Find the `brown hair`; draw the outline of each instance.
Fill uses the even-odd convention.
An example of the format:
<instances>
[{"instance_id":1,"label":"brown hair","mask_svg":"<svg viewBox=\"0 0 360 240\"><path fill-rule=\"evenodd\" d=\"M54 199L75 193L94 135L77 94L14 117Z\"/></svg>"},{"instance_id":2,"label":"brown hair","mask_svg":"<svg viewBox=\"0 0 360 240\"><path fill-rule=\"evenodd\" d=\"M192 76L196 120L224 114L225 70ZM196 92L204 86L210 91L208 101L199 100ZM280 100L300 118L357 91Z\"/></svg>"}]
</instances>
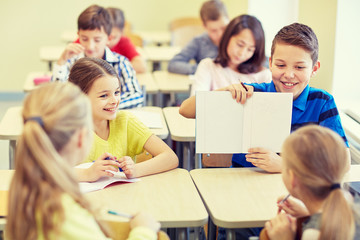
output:
<instances>
[{"instance_id":1,"label":"brown hair","mask_svg":"<svg viewBox=\"0 0 360 240\"><path fill-rule=\"evenodd\" d=\"M15 172L10 186L9 201L9 210L6 227L6 239L38 239L39 235L43 235L44 239L48 239L53 235L61 234L61 227L65 219L62 203L62 195L67 194L82 207L89 210L89 205L80 192L78 183L72 168L74 163L70 163L60 156L59 152L63 149L77 130L86 127L91 131L92 127L91 109L89 100L78 87L70 83L53 82L45 85L31 92L25 100L23 110L24 128L17 145L15 159ZM41 233L37 232L41 228ZM35 117L39 119L31 119Z\"/></svg>"},{"instance_id":2,"label":"brown hair","mask_svg":"<svg viewBox=\"0 0 360 240\"><path fill-rule=\"evenodd\" d=\"M284 170L291 169L299 181L303 190L303 194L311 198L324 201L322 215L320 225L320 240L339 240L352 239L355 230L352 206L347 200L345 194L350 194L340 188L332 190L332 186L337 183L341 183L342 179L348 168L347 152L342 138L330 129L316 125L310 125L298 129L289 136L285 141L283 145L282 154Z\"/></svg>"},{"instance_id":3,"label":"brown hair","mask_svg":"<svg viewBox=\"0 0 360 240\"><path fill-rule=\"evenodd\" d=\"M283 27L275 36L272 43L271 52L271 57L273 56L277 44L284 44L296 46L301 48L310 53L313 63L313 67L318 59L318 55L319 49L318 40L315 34L311 28L306 25L298 23L293 23L293 24Z\"/></svg>"},{"instance_id":4,"label":"brown hair","mask_svg":"<svg viewBox=\"0 0 360 240\"><path fill-rule=\"evenodd\" d=\"M227 26L221 39L218 52L218 56L215 58L214 62L219 64L223 67L227 67L230 59L227 52L227 48L229 43L232 36L239 34L242 30L247 29L251 30L253 35L255 39L255 50L253 55L250 59L243 63L239 64L237 68L239 72L245 74L258 72L262 69L262 65L265 59L265 38L264 33L261 22L257 18L253 16L247 15L240 15L232 20Z\"/></svg>"},{"instance_id":5,"label":"brown hair","mask_svg":"<svg viewBox=\"0 0 360 240\"><path fill-rule=\"evenodd\" d=\"M109 75L115 77L119 80L119 86L120 84L120 80L118 75L113 67L109 63L102 59L96 58L92 58L84 57L75 62L70 71L69 78L68 80L78 86L79 86L82 91L87 94L96 79Z\"/></svg>"},{"instance_id":6,"label":"brown hair","mask_svg":"<svg viewBox=\"0 0 360 240\"><path fill-rule=\"evenodd\" d=\"M111 34L112 26L111 18L110 15L106 9L98 5L92 5L87 8L79 15L78 20L78 30L92 30L96 29L100 30L103 28L105 32L108 36Z\"/></svg>"},{"instance_id":7,"label":"brown hair","mask_svg":"<svg viewBox=\"0 0 360 240\"><path fill-rule=\"evenodd\" d=\"M122 31L124 28L125 24L125 20L124 13L121 9L112 7L110 7L106 9L110 15L112 22L113 27L117 27L118 28Z\"/></svg>"},{"instance_id":8,"label":"brown hair","mask_svg":"<svg viewBox=\"0 0 360 240\"><path fill-rule=\"evenodd\" d=\"M202 20L203 24L206 24L206 21L215 21L219 19L221 18L219 17L224 17L228 18L228 15L226 7L222 1L218 0L211 0L203 3L201 8L200 11L200 16Z\"/></svg>"}]
</instances>

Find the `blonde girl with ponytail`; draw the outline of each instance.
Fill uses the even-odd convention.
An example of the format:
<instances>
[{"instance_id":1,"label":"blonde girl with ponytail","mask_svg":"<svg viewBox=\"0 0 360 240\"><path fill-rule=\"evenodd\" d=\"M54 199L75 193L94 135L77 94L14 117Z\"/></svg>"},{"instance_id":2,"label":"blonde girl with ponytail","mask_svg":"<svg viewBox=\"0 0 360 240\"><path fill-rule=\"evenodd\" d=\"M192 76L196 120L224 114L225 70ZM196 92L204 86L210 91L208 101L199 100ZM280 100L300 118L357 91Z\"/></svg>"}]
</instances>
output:
<instances>
[{"instance_id":1,"label":"blonde girl with ponytail","mask_svg":"<svg viewBox=\"0 0 360 240\"><path fill-rule=\"evenodd\" d=\"M50 83L30 93L24 102L23 111L24 126L22 134L17 143L15 159L15 172L11 183L9 197L9 209L5 234L6 239L15 240L20 239L24 240L47 239L109 239L104 228L95 218L88 203L80 192L77 179L73 167L80 162L87 156L92 140L92 123L90 102L78 87L70 83ZM155 226L155 229L148 230L155 235L159 224L153 220L149 220L149 226ZM143 221L140 225L145 225Z\"/></svg>"},{"instance_id":2,"label":"blonde girl with ponytail","mask_svg":"<svg viewBox=\"0 0 360 240\"><path fill-rule=\"evenodd\" d=\"M332 240L345 240L360 239L360 234L358 221L355 221L356 215L353 209L353 199L349 192L341 188L341 184L344 174L349 170L349 163L347 160L347 150L341 137L330 129L316 125L300 128L291 134L284 143L282 152L283 164L282 174L284 183L292 197L283 202L279 203L279 209L282 210L276 217L265 224L266 231L270 239L309 239ZM301 218L306 216L310 216L297 229L296 222L296 218ZM296 230L299 232L296 236Z\"/></svg>"}]
</instances>

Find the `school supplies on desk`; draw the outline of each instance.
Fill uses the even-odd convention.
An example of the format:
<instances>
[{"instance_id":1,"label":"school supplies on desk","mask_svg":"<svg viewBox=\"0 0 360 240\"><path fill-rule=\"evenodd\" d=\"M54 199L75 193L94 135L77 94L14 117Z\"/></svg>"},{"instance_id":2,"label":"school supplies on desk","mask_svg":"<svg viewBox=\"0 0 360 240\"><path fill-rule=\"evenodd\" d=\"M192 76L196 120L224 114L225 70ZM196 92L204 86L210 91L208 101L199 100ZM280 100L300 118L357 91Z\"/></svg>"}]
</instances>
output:
<instances>
[{"instance_id":1,"label":"school supplies on desk","mask_svg":"<svg viewBox=\"0 0 360 240\"><path fill-rule=\"evenodd\" d=\"M282 144L285 139L290 133L292 110L292 101L293 95L290 93L274 93L254 92L253 96L247 99L245 104L238 103L231 97L231 93L226 91L198 91L196 94L196 153L246 153L250 147L261 147L266 148L275 152L280 152Z\"/></svg>"},{"instance_id":2,"label":"school supplies on desk","mask_svg":"<svg viewBox=\"0 0 360 240\"><path fill-rule=\"evenodd\" d=\"M33 80L35 85L38 85L46 82L50 82L51 78L51 76L49 75L45 75L43 76L39 76L34 78Z\"/></svg>"},{"instance_id":3,"label":"school supplies on desk","mask_svg":"<svg viewBox=\"0 0 360 240\"><path fill-rule=\"evenodd\" d=\"M114 174L114 176L112 177L103 177L98 180L95 182L80 182L79 185L81 192L84 193L100 190L115 182L124 182L131 183L135 182L140 181L140 179L134 178L130 179L126 178L126 175L122 172L117 172L109 170L105 170ZM89 162L91 163L84 163L77 166L75 167L77 168L81 168L85 169L90 167L93 163L94 162Z\"/></svg>"}]
</instances>

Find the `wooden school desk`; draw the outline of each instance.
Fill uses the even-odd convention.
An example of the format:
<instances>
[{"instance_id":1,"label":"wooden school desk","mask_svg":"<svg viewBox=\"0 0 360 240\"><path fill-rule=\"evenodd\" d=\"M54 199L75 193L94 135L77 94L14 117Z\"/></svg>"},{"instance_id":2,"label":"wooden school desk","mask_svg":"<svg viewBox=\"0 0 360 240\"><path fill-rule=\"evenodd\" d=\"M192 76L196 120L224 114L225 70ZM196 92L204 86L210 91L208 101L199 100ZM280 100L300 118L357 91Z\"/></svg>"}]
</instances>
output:
<instances>
[{"instance_id":1,"label":"wooden school desk","mask_svg":"<svg viewBox=\"0 0 360 240\"><path fill-rule=\"evenodd\" d=\"M183 144L183 168L190 170L192 165L191 160L195 159L195 168L200 168L201 166L200 158L196 158L195 157L190 148L190 143L195 143L195 119L190 119L186 118L179 114L179 107L166 107L162 109L170 132L171 138L173 141L177 141Z\"/></svg>"},{"instance_id":2,"label":"wooden school desk","mask_svg":"<svg viewBox=\"0 0 360 240\"><path fill-rule=\"evenodd\" d=\"M167 172L144 177L138 182L127 184L120 184L106 188L102 190L85 194L87 199L96 207L125 213L133 215L141 211L148 212L158 220L163 228L175 228L200 227L207 223L208 215L194 184L188 171L183 169L178 168ZM184 231L179 231L181 236L184 236Z\"/></svg>"},{"instance_id":3,"label":"wooden school desk","mask_svg":"<svg viewBox=\"0 0 360 240\"><path fill-rule=\"evenodd\" d=\"M360 163L360 148L359 150L360 144L360 123L355 120L352 117L345 113L341 110L339 110L339 112L342 124L343 127L347 138L348 138L349 146L352 160L358 163Z\"/></svg>"},{"instance_id":4,"label":"wooden school desk","mask_svg":"<svg viewBox=\"0 0 360 240\"><path fill-rule=\"evenodd\" d=\"M0 139L9 140L9 168L13 170L15 166L14 159L15 154L16 142L17 138L21 135L23 127L22 116L21 117L22 110L22 106L17 107L12 107L7 110L0 124ZM158 128L150 129L153 133L162 139L166 139L168 135L168 129L163 114L162 109L158 107L144 107L144 109L138 107L137 110L140 110L152 112L156 112L160 114L162 123L162 128Z\"/></svg>"},{"instance_id":5,"label":"wooden school desk","mask_svg":"<svg viewBox=\"0 0 360 240\"><path fill-rule=\"evenodd\" d=\"M50 72L30 72L26 77L23 88L24 92L29 92L40 86L41 86L41 84L37 85L34 84L34 78L39 77L46 76L50 76L53 74Z\"/></svg>"},{"instance_id":6,"label":"wooden school desk","mask_svg":"<svg viewBox=\"0 0 360 240\"><path fill-rule=\"evenodd\" d=\"M171 44L170 43L171 41L171 33L168 31L134 31L134 33L138 35L143 39L144 45L144 46L153 44L158 46Z\"/></svg>"},{"instance_id":7,"label":"wooden school desk","mask_svg":"<svg viewBox=\"0 0 360 240\"><path fill-rule=\"evenodd\" d=\"M164 106L163 99L163 95L166 94L170 94L170 101L171 103L175 102L175 94L180 93L190 93L190 90L193 80L190 79L189 75L184 75L180 74L170 73L167 71L155 71L153 72L154 78L159 88L159 98L158 100L161 107L168 105L166 103Z\"/></svg>"},{"instance_id":8,"label":"wooden school desk","mask_svg":"<svg viewBox=\"0 0 360 240\"><path fill-rule=\"evenodd\" d=\"M0 190L4 191L8 191L10 189L10 185L12 177L14 173L14 170L0 170ZM1 217L0 218L0 231L4 231L6 220L5 218ZM2 203L0 202L0 204L4 204Z\"/></svg>"},{"instance_id":9,"label":"wooden school desk","mask_svg":"<svg viewBox=\"0 0 360 240\"><path fill-rule=\"evenodd\" d=\"M281 174L271 174L257 168L212 168L210 169L196 169L191 171L190 174L205 204L211 219L214 224L220 227L227 228L227 239L235 239L235 228L242 228L263 227L266 221L274 217L277 212L277 198L288 193L282 181ZM344 181L360 181L360 165L352 165L350 171L345 177ZM214 239L215 235L210 230L208 239Z\"/></svg>"},{"instance_id":10,"label":"wooden school desk","mask_svg":"<svg viewBox=\"0 0 360 240\"><path fill-rule=\"evenodd\" d=\"M44 46L40 48L40 60L43 61L48 62L48 70L51 71L52 71L52 63L58 60L60 57L66 46Z\"/></svg>"},{"instance_id":11,"label":"wooden school desk","mask_svg":"<svg viewBox=\"0 0 360 240\"><path fill-rule=\"evenodd\" d=\"M177 46L159 46L161 47L153 46L145 46L143 49L143 55L145 59L151 63L152 63L153 70L158 70L162 67L160 66L161 62L167 62L171 60L175 55L181 51L181 48Z\"/></svg>"}]
</instances>

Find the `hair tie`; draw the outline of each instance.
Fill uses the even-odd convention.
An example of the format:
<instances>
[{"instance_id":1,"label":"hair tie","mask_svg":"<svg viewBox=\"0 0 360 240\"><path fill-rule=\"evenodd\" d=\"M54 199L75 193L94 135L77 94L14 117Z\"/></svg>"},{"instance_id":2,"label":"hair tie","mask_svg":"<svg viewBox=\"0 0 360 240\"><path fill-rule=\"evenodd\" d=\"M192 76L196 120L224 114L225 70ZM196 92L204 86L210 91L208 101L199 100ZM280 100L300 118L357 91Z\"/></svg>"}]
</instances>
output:
<instances>
[{"instance_id":1,"label":"hair tie","mask_svg":"<svg viewBox=\"0 0 360 240\"><path fill-rule=\"evenodd\" d=\"M339 183L335 183L331 185L330 189L331 191L337 189L341 188L341 185Z\"/></svg>"},{"instance_id":2,"label":"hair tie","mask_svg":"<svg viewBox=\"0 0 360 240\"><path fill-rule=\"evenodd\" d=\"M25 120L25 123L29 121L34 121L38 123L43 129L44 127L44 123L41 117L40 116L36 116L34 117L30 117Z\"/></svg>"}]
</instances>

